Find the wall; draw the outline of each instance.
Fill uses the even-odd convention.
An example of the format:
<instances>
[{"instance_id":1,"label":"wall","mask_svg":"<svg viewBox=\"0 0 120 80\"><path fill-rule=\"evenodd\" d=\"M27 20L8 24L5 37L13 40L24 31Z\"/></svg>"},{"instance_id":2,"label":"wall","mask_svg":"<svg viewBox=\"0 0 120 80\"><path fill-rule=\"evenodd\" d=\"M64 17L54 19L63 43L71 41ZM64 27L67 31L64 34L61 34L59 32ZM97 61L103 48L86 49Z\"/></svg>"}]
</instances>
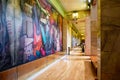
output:
<instances>
[{"instance_id":1,"label":"wall","mask_svg":"<svg viewBox=\"0 0 120 80\"><path fill-rule=\"evenodd\" d=\"M97 51L98 49L98 67L97 71L98 69L97 77L98 75L98 80L101 80L101 7L100 3L101 5L100 0L98 0L97 3L98 3L97 8L98 6L97 10L98 14L98 18L96 19L98 19L97 23L98 27L98 33L97 38L98 36L97 40L98 46L97 44L98 48Z\"/></svg>"},{"instance_id":2,"label":"wall","mask_svg":"<svg viewBox=\"0 0 120 80\"><path fill-rule=\"evenodd\" d=\"M97 37L98 39L98 31L99 33L98 24L98 14L97 9L98 11L97 7L98 9L97 5L97 1L96 4L92 5L94 4L91 5L90 14L90 16L89 14L87 18L86 16L86 25L85 32L86 30L85 34L86 32L85 41L85 46L86 44L85 49L85 54L88 55L97 55L98 51L97 52L98 47L97 43L98 45L97 39L98 41ZM93 0L95 1L97 0Z\"/></svg>"},{"instance_id":3,"label":"wall","mask_svg":"<svg viewBox=\"0 0 120 80\"><path fill-rule=\"evenodd\" d=\"M38 2L34 2L34 0L0 0L0 42L0 71L6 70L6 69L20 65L46 56L62 50L62 31L63 19L61 15L46 1L48 0L35 0Z\"/></svg>"},{"instance_id":4,"label":"wall","mask_svg":"<svg viewBox=\"0 0 120 80\"><path fill-rule=\"evenodd\" d=\"M72 35L71 32L72 30L70 26L72 25L69 23L68 22L67 31L67 51L68 51L68 47L70 47L71 50L71 46L72 42L71 43L72 39ZM67 53L68 53L68 52L67 52Z\"/></svg>"},{"instance_id":5,"label":"wall","mask_svg":"<svg viewBox=\"0 0 120 80\"><path fill-rule=\"evenodd\" d=\"M85 34L85 55L91 55L91 26L90 19L91 21L90 16L88 16L87 18L86 16L86 21Z\"/></svg>"},{"instance_id":6,"label":"wall","mask_svg":"<svg viewBox=\"0 0 120 80\"><path fill-rule=\"evenodd\" d=\"M101 53L102 51L101 56L101 80L120 80L120 47L119 49L120 45L120 10L119 12L120 8L120 0L101 0Z\"/></svg>"},{"instance_id":7,"label":"wall","mask_svg":"<svg viewBox=\"0 0 120 80\"><path fill-rule=\"evenodd\" d=\"M98 80L102 80L100 79L101 77L101 68L100 61L101 63L100 56L101 56L100 51L100 45L101 47L100 43L101 45L100 38L100 0L94 0L92 5L91 12L91 55L97 56L97 76Z\"/></svg>"},{"instance_id":8,"label":"wall","mask_svg":"<svg viewBox=\"0 0 120 80\"><path fill-rule=\"evenodd\" d=\"M67 25L67 20L63 19L63 51L67 51L67 29L68 23Z\"/></svg>"},{"instance_id":9,"label":"wall","mask_svg":"<svg viewBox=\"0 0 120 80\"><path fill-rule=\"evenodd\" d=\"M98 32L98 21L97 23L98 19L98 11L97 13L98 8L97 1L95 5L92 5L91 12L90 11L91 24L91 55L97 55L98 51L97 50L98 46L97 48L97 40L98 36L97 38L98 34L97 36Z\"/></svg>"}]
</instances>

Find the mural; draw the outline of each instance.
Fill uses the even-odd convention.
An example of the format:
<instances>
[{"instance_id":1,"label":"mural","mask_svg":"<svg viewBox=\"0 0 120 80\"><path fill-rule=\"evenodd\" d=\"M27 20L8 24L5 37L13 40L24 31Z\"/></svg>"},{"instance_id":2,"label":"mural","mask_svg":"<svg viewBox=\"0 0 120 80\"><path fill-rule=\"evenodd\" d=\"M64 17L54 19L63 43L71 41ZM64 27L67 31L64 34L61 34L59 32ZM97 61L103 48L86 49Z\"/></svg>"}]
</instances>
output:
<instances>
[{"instance_id":1,"label":"mural","mask_svg":"<svg viewBox=\"0 0 120 80\"><path fill-rule=\"evenodd\" d=\"M63 23L62 20L63 20L61 15L46 1L48 0L40 0L37 2L34 0L0 0L0 71L2 71L12 67L32 61L48 55L53 54L58 51L61 51L62 49L62 27ZM38 3L39 1L39 5Z\"/></svg>"}]
</instances>

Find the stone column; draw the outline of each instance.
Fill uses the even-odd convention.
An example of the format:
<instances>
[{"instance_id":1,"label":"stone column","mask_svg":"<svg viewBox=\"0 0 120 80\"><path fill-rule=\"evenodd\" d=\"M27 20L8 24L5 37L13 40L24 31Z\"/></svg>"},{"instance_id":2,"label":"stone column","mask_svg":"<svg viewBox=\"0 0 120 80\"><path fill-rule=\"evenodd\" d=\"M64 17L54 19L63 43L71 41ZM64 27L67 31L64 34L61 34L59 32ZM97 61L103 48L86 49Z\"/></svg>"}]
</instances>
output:
<instances>
[{"instance_id":1,"label":"stone column","mask_svg":"<svg viewBox=\"0 0 120 80\"><path fill-rule=\"evenodd\" d=\"M91 20L91 55L97 55L97 51L98 53L97 48L98 48L97 45L97 40L98 28L98 24L97 23L98 19L97 15L98 17L97 9L98 11L97 6L97 1L95 4L91 6L91 10L90 14Z\"/></svg>"},{"instance_id":2,"label":"stone column","mask_svg":"<svg viewBox=\"0 0 120 80\"><path fill-rule=\"evenodd\" d=\"M101 0L101 80L120 80L120 10L119 12L120 8L120 0Z\"/></svg>"},{"instance_id":3,"label":"stone column","mask_svg":"<svg viewBox=\"0 0 120 80\"><path fill-rule=\"evenodd\" d=\"M97 56L97 76L98 80L102 80L100 79L101 75L100 76L101 73L101 65L100 61L101 63L100 56L101 56L100 53L100 45L101 47L100 42L100 0L93 0L93 2L91 6L91 15L90 13L91 17L91 55Z\"/></svg>"},{"instance_id":4,"label":"stone column","mask_svg":"<svg viewBox=\"0 0 120 80\"><path fill-rule=\"evenodd\" d=\"M69 23L68 22L67 29L67 51L70 49L71 49L71 45L72 41L71 43L72 39L72 36L71 31L72 31L70 26L72 25ZM69 46L69 49L68 48Z\"/></svg>"},{"instance_id":5,"label":"stone column","mask_svg":"<svg viewBox=\"0 0 120 80\"><path fill-rule=\"evenodd\" d=\"M90 22L90 18L89 15L86 19L86 23L85 32L85 55L91 55L91 28L90 24L91 26Z\"/></svg>"},{"instance_id":6,"label":"stone column","mask_svg":"<svg viewBox=\"0 0 120 80\"><path fill-rule=\"evenodd\" d=\"M63 31L62 29L63 33L63 36L62 34L63 38L63 51L66 51L67 49L67 28L68 24L67 26L67 20L63 19Z\"/></svg>"}]
</instances>

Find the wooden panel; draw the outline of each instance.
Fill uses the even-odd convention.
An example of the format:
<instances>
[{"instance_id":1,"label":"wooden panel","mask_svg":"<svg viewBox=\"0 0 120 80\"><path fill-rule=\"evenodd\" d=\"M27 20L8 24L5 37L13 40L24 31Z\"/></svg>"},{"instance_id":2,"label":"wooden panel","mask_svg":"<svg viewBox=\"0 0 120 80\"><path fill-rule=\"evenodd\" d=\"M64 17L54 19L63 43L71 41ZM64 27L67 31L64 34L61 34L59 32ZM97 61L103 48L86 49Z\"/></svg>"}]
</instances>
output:
<instances>
[{"instance_id":1,"label":"wooden panel","mask_svg":"<svg viewBox=\"0 0 120 80\"><path fill-rule=\"evenodd\" d=\"M0 80L17 80L17 75L16 68L13 68L2 72L0 72Z\"/></svg>"},{"instance_id":2,"label":"wooden panel","mask_svg":"<svg viewBox=\"0 0 120 80\"><path fill-rule=\"evenodd\" d=\"M36 60L36 68L42 68L46 66L46 57L43 57L43 58Z\"/></svg>"},{"instance_id":3,"label":"wooden panel","mask_svg":"<svg viewBox=\"0 0 120 80\"><path fill-rule=\"evenodd\" d=\"M97 58L99 57L95 56L91 56L91 61L93 65L94 69L95 68L97 74L98 63L98 59Z\"/></svg>"},{"instance_id":4,"label":"wooden panel","mask_svg":"<svg viewBox=\"0 0 120 80\"><path fill-rule=\"evenodd\" d=\"M51 56L47 56L47 65L54 61L55 59L55 55L49 55Z\"/></svg>"},{"instance_id":5,"label":"wooden panel","mask_svg":"<svg viewBox=\"0 0 120 80\"><path fill-rule=\"evenodd\" d=\"M41 69L45 67L49 64L53 62L54 60L59 58L64 55L64 51L62 54L62 52L58 52L56 53L51 55L38 59L31 62L25 63L27 64L19 65L19 66L5 71L1 72L0 73L0 80L24 80L29 77L33 75L35 73Z\"/></svg>"},{"instance_id":6,"label":"wooden panel","mask_svg":"<svg viewBox=\"0 0 120 80\"><path fill-rule=\"evenodd\" d=\"M46 61L46 57L44 57L42 58L31 62L18 66L18 80L23 80L30 76L38 70L44 67L45 67Z\"/></svg>"},{"instance_id":7,"label":"wooden panel","mask_svg":"<svg viewBox=\"0 0 120 80\"><path fill-rule=\"evenodd\" d=\"M58 53L57 53L44 57L39 59L25 64L18 66L18 80L24 80L29 77L33 75L35 73L41 69L45 67L51 63L56 59L59 57L55 57L61 54L65 54L60 52Z\"/></svg>"}]
</instances>

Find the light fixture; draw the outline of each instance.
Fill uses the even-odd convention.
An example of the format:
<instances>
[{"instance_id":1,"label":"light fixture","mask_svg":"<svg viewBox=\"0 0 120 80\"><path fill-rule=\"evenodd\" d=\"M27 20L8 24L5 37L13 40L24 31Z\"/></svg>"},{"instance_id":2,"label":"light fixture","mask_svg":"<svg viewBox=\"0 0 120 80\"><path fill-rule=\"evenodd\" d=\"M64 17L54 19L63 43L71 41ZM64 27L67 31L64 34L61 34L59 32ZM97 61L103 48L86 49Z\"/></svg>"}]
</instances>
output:
<instances>
[{"instance_id":1,"label":"light fixture","mask_svg":"<svg viewBox=\"0 0 120 80\"><path fill-rule=\"evenodd\" d=\"M72 17L73 19L77 19L78 17L78 12L73 12Z\"/></svg>"},{"instance_id":2,"label":"light fixture","mask_svg":"<svg viewBox=\"0 0 120 80\"><path fill-rule=\"evenodd\" d=\"M91 0L88 0L89 3L91 3Z\"/></svg>"},{"instance_id":3,"label":"light fixture","mask_svg":"<svg viewBox=\"0 0 120 80\"><path fill-rule=\"evenodd\" d=\"M85 35L83 34L82 32L81 36Z\"/></svg>"},{"instance_id":4,"label":"light fixture","mask_svg":"<svg viewBox=\"0 0 120 80\"><path fill-rule=\"evenodd\" d=\"M86 37L82 37L82 40L86 39L84 38Z\"/></svg>"}]
</instances>

